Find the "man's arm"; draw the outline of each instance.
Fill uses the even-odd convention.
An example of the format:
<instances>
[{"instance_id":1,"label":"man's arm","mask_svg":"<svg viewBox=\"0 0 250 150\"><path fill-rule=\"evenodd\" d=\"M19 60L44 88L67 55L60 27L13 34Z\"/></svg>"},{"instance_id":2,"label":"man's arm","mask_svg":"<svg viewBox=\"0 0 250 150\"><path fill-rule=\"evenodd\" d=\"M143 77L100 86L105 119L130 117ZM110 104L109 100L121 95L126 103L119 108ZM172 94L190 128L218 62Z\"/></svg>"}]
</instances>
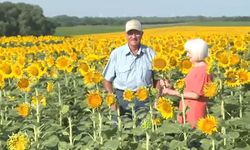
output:
<instances>
[{"instance_id":1,"label":"man's arm","mask_svg":"<svg viewBox=\"0 0 250 150\"><path fill-rule=\"evenodd\" d=\"M108 81L109 80L104 79L103 84L105 90L109 93L113 93L113 89L112 82Z\"/></svg>"}]
</instances>

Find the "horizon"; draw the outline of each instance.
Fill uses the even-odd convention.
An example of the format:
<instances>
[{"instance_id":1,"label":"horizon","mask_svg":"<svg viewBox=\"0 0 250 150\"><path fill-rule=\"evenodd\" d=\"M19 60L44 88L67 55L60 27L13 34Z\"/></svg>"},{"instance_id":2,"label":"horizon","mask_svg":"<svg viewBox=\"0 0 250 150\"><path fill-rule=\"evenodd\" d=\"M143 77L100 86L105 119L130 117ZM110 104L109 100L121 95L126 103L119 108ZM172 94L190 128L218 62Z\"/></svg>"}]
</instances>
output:
<instances>
[{"instance_id":1,"label":"horizon","mask_svg":"<svg viewBox=\"0 0 250 150\"><path fill-rule=\"evenodd\" d=\"M6 0L0 0L0 2L24 3L34 5L40 6L43 10L43 14L47 17L52 17L66 15L66 16L82 18L83 17L100 17L105 18L128 17L195 17L199 16L206 17L250 17L250 11L248 11L248 6L250 5L250 1L242 0L237 0L237 2L234 0L222 0L218 1L214 0L202 0L202 4L200 0L194 0L184 1L178 0L174 1L166 0L162 0L146 1L140 0L134 1L130 0L124 1L111 0L103 2L103 1L94 0L85 2L82 0L61 1L57 0Z\"/></svg>"}]
</instances>

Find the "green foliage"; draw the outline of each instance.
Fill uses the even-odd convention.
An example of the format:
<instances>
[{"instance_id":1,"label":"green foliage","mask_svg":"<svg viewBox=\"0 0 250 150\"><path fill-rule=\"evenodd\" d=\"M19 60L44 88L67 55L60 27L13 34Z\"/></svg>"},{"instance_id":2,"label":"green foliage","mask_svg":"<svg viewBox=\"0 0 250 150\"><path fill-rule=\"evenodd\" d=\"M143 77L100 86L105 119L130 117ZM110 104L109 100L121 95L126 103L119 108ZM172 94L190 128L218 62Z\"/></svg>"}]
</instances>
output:
<instances>
[{"instance_id":1,"label":"green foliage","mask_svg":"<svg viewBox=\"0 0 250 150\"><path fill-rule=\"evenodd\" d=\"M56 26L43 15L43 11L41 7L34 5L27 4L23 3L18 3L16 4L8 2L2 2L4 3L0 3L0 35L10 36L19 35L46 35L53 34Z\"/></svg>"}]
</instances>

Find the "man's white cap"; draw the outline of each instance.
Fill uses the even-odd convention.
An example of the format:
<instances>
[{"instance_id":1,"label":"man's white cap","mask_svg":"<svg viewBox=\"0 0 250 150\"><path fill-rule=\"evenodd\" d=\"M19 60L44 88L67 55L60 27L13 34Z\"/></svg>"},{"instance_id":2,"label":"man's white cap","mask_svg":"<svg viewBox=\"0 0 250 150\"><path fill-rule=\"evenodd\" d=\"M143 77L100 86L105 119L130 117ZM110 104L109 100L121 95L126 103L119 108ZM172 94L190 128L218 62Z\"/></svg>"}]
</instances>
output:
<instances>
[{"instance_id":1,"label":"man's white cap","mask_svg":"<svg viewBox=\"0 0 250 150\"><path fill-rule=\"evenodd\" d=\"M131 30L133 30L142 31L143 29L142 30L142 26L140 22L141 21L135 20L137 19L133 19L131 20L130 20L126 23L125 30L127 32Z\"/></svg>"}]
</instances>

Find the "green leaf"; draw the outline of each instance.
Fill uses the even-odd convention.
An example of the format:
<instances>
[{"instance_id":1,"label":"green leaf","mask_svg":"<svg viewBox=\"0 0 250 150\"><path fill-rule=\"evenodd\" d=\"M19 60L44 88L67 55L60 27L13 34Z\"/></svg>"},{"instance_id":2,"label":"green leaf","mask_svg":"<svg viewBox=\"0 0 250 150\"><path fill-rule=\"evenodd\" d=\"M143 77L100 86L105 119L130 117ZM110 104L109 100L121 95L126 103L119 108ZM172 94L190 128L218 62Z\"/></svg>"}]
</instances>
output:
<instances>
[{"instance_id":1,"label":"green leaf","mask_svg":"<svg viewBox=\"0 0 250 150\"><path fill-rule=\"evenodd\" d=\"M138 136L144 134L144 130L141 128L135 128L131 130L131 132L133 135L137 135Z\"/></svg>"},{"instance_id":2,"label":"green leaf","mask_svg":"<svg viewBox=\"0 0 250 150\"><path fill-rule=\"evenodd\" d=\"M63 105L61 109L61 113L64 114L66 114L69 110L69 106L67 105Z\"/></svg>"},{"instance_id":3,"label":"green leaf","mask_svg":"<svg viewBox=\"0 0 250 150\"><path fill-rule=\"evenodd\" d=\"M58 145L58 150L69 150L70 148L70 147L69 143L63 142L59 142Z\"/></svg>"},{"instance_id":4,"label":"green leaf","mask_svg":"<svg viewBox=\"0 0 250 150\"><path fill-rule=\"evenodd\" d=\"M229 132L228 135L229 137L235 139L239 137L241 135L237 132Z\"/></svg>"},{"instance_id":5,"label":"green leaf","mask_svg":"<svg viewBox=\"0 0 250 150\"><path fill-rule=\"evenodd\" d=\"M119 145L119 140L110 140L106 142L104 146L106 150L107 149L111 149L114 150L118 149Z\"/></svg>"},{"instance_id":6,"label":"green leaf","mask_svg":"<svg viewBox=\"0 0 250 150\"><path fill-rule=\"evenodd\" d=\"M59 138L55 135L50 136L47 140L46 140L42 143L47 147L54 147L58 144L59 140Z\"/></svg>"}]
</instances>

